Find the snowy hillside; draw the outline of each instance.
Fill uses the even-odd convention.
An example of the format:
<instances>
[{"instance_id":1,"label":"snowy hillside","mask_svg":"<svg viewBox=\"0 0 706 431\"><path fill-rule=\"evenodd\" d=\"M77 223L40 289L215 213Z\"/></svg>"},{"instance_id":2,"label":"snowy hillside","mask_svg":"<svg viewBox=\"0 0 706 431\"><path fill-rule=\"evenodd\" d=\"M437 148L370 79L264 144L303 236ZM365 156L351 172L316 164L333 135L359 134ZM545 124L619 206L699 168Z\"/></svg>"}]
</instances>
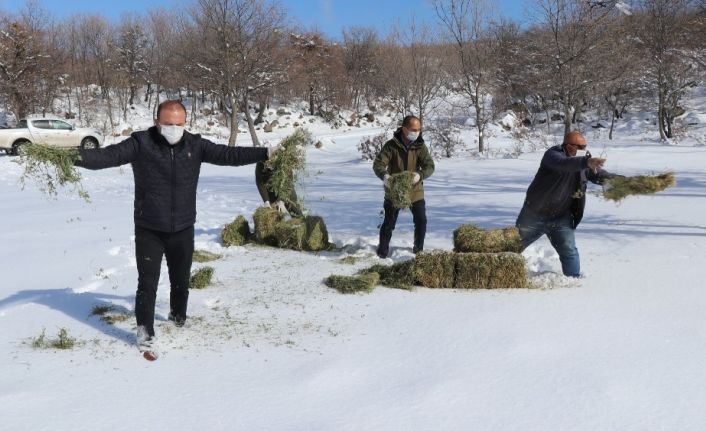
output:
<instances>
[{"instance_id":1,"label":"snowy hillside","mask_svg":"<svg viewBox=\"0 0 706 431\"><path fill-rule=\"evenodd\" d=\"M545 238L524 252L530 270L545 289L473 291L417 289L411 292L377 287L371 294L342 295L321 283L329 274L349 274L380 261L374 254L383 195L382 185L355 148L361 138L384 130L378 123L335 129L294 112L286 123L302 122L324 146L309 149L305 196L311 213L325 217L332 239L345 252L305 253L254 246L223 248L219 240L220 228L241 213L249 218L260 202L254 182L254 166L234 168L203 165L198 191L196 248L225 255L223 259L207 264L215 267L216 286L191 293L187 326L178 329L166 320L170 291L164 263L157 299L157 330L162 356L157 362L143 361L134 345L134 318L110 325L91 315L96 306L110 306L118 315L132 313L137 278L134 253L133 182L130 167L82 172L91 203L67 193L49 201L31 184L23 191L17 183L21 170L12 157L0 155L0 209L5 224L0 236L0 408L3 429L69 431L80 429L225 430L701 430L706 422L705 307L706 215L706 97L699 92L690 99L690 133L673 146L660 145L649 113L636 114L618 124L613 142L603 130L585 127L590 150L608 158L606 169L626 175L674 170L679 185L655 196L627 198L620 206L592 195L576 238L585 277L575 281L561 277L558 257ZM452 249L452 230L469 221L488 228L513 225L543 152L539 150L509 158L514 143L501 126L494 126L490 156L474 157L469 149L456 158L438 160L435 174L425 183L429 223L426 249ZM402 212L392 242L394 262L412 257L412 225L410 212ZM31 343L44 333L53 339L63 327L78 343L72 350L34 349ZM152 123L148 111L140 107L125 127L142 128ZM260 136L273 144L293 130L291 125ZM198 129L220 144L228 139L215 129L207 132L203 123ZM339 262L348 254L360 258L352 265ZM239 145L248 145L246 134L240 135Z\"/></svg>"}]
</instances>

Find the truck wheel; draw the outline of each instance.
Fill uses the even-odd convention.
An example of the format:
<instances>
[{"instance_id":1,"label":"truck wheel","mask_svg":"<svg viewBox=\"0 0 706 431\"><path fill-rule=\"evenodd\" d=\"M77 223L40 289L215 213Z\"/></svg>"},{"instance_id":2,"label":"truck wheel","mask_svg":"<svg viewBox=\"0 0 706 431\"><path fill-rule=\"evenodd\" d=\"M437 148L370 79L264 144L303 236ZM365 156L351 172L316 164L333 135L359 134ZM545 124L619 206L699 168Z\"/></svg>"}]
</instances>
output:
<instances>
[{"instance_id":1,"label":"truck wheel","mask_svg":"<svg viewBox=\"0 0 706 431\"><path fill-rule=\"evenodd\" d=\"M95 149L99 148L99 146L98 142L95 138L89 137L85 137L81 142L80 148L85 149Z\"/></svg>"},{"instance_id":2,"label":"truck wheel","mask_svg":"<svg viewBox=\"0 0 706 431\"><path fill-rule=\"evenodd\" d=\"M13 142L12 148L8 154L18 156L21 150L20 147L23 145L29 144L30 142L26 140L19 140L14 143Z\"/></svg>"}]
</instances>

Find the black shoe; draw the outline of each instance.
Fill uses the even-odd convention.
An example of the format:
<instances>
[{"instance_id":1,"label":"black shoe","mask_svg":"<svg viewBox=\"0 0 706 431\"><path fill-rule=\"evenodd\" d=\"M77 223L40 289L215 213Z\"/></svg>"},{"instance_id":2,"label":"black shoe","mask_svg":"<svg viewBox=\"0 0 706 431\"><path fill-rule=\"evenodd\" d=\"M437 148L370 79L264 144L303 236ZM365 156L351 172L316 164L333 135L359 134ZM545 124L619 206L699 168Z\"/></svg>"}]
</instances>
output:
<instances>
[{"instance_id":1,"label":"black shoe","mask_svg":"<svg viewBox=\"0 0 706 431\"><path fill-rule=\"evenodd\" d=\"M185 323L185 317L177 316L175 316L171 311L168 316L168 320L174 322L175 326L179 327L183 327Z\"/></svg>"}]
</instances>

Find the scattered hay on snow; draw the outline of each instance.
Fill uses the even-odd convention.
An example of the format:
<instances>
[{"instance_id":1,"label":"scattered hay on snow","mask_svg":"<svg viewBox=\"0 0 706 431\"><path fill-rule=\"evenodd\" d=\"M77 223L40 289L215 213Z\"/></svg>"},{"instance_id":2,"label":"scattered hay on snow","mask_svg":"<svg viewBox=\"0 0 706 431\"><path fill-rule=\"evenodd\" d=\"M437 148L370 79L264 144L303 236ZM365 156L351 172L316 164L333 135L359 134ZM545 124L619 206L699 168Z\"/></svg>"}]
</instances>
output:
<instances>
[{"instance_id":1,"label":"scattered hay on snow","mask_svg":"<svg viewBox=\"0 0 706 431\"><path fill-rule=\"evenodd\" d=\"M81 186L81 176L74 164L80 157L78 149L65 149L39 144L27 144L22 146L19 151L20 159L16 161L24 170L20 179L23 189L28 179L32 179L41 191L52 197L56 196L59 188L71 185L78 195L86 201L90 202L89 194Z\"/></svg>"},{"instance_id":2,"label":"scattered hay on snow","mask_svg":"<svg viewBox=\"0 0 706 431\"><path fill-rule=\"evenodd\" d=\"M193 254L193 261L195 262L202 263L214 261L222 258L222 255L214 253L209 252L204 250L195 250Z\"/></svg>"},{"instance_id":3,"label":"scattered hay on snow","mask_svg":"<svg viewBox=\"0 0 706 431\"><path fill-rule=\"evenodd\" d=\"M329 287L333 288L344 294L359 292L370 292L379 283L379 275L373 272L349 276L344 276L334 275L330 276L325 280L325 284Z\"/></svg>"},{"instance_id":4,"label":"scattered hay on snow","mask_svg":"<svg viewBox=\"0 0 706 431\"><path fill-rule=\"evenodd\" d=\"M415 284L414 269L414 259L401 262L391 265L376 264L371 267L364 269L359 272L360 274L369 273L377 273L379 276L379 284L380 284L386 287L408 290L412 290Z\"/></svg>"},{"instance_id":5,"label":"scattered hay on snow","mask_svg":"<svg viewBox=\"0 0 706 431\"><path fill-rule=\"evenodd\" d=\"M413 172L407 171L395 174L392 174L389 180L389 197L395 208L401 209L408 208L412 205L411 196L413 189Z\"/></svg>"},{"instance_id":6,"label":"scattered hay on snow","mask_svg":"<svg viewBox=\"0 0 706 431\"><path fill-rule=\"evenodd\" d=\"M456 229L453 233L454 245L454 251L459 252L495 253L506 252L520 253L522 250L522 244L518 229L514 227L510 227L499 229L486 230L471 224L465 224Z\"/></svg>"},{"instance_id":7,"label":"scattered hay on snow","mask_svg":"<svg viewBox=\"0 0 706 431\"><path fill-rule=\"evenodd\" d=\"M190 280L190 288L195 289L203 289L207 287L211 284L214 271L214 268L210 267L202 267L192 272Z\"/></svg>"},{"instance_id":8,"label":"scattered hay on snow","mask_svg":"<svg viewBox=\"0 0 706 431\"><path fill-rule=\"evenodd\" d=\"M251 239L252 235L248 221L240 214L234 221L224 227L221 233L221 237L222 243L226 246L241 246L247 243Z\"/></svg>"},{"instance_id":9,"label":"scattered hay on snow","mask_svg":"<svg viewBox=\"0 0 706 431\"><path fill-rule=\"evenodd\" d=\"M603 195L605 199L618 202L630 195L640 195L653 194L659 192L676 185L676 180L673 172L667 172L662 174L651 176L644 175L629 177L617 177L606 180L603 189Z\"/></svg>"}]
</instances>

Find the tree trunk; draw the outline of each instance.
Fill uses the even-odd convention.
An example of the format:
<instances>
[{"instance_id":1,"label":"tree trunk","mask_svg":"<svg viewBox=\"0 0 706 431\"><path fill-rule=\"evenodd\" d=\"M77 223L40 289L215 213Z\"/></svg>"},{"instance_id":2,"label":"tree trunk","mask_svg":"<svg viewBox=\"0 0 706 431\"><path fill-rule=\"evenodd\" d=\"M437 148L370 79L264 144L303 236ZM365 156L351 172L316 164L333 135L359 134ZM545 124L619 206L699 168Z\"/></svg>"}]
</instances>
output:
<instances>
[{"instance_id":1,"label":"tree trunk","mask_svg":"<svg viewBox=\"0 0 706 431\"><path fill-rule=\"evenodd\" d=\"M257 136L255 128L254 122L250 113L248 102L248 98L246 95L242 105L242 109L245 115L247 122L253 145L256 147L260 147L261 145Z\"/></svg>"},{"instance_id":2,"label":"tree trunk","mask_svg":"<svg viewBox=\"0 0 706 431\"><path fill-rule=\"evenodd\" d=\"M660 137L660 141L667 141L667 136L664 129L664 121L665 113L663 95L661 89L659 92L658 121Z\"/></svg>"},{"instance_id":3,"label":"tree trunk","mask_svg":"<svg viewBox=\"0 0 706 431\"><path fill-rule=\"evenodd\" d=\"M612 140L613 138L614 122L615 124L616 114L617 110L613 110L613 114L611 120L610 130L609 133L609 140Z\"/></svg>"},{"instance_id":4,"label":"tree trunk","mask_svg":"<svg viewBox=\"0 0 706 431\"><path fill-rule=\"evenodd\" d=\"M238 113L237 104L234 97L233 97L232 93L228 93L228 101L230 105L231 109L230 118L230 133L228 142L228 146L234 147L236 143L237 135L239 133L238 126Z\"/></svg>"},{"instance_id":5,"label":"tree trunk","mask_svg":"<svg viewBox=\"0 0 706 431\"><path fill-rule=\"evenodd\" d=\"M313 85L310 85L309 90L309 111L311 116L315 115L315 104L314 89Z\"/></svg>"}]
</instances>

